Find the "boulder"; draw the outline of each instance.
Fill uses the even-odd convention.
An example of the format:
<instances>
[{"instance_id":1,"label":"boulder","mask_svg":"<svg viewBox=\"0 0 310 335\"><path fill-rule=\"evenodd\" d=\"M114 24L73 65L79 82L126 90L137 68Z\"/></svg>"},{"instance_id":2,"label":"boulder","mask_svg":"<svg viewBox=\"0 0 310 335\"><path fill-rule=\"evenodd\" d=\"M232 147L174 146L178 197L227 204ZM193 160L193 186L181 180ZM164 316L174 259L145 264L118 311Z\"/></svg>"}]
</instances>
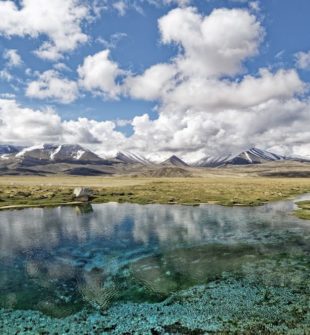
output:
<instances>
[{"instance_id":1,"label":"boulder","mask_svg":"<svg viewBox=\"0 0 310 335\"><path fill-rule=\"evenodd\" d=\"M90 201L93 195L93 193L91 189L82 187L78 187L74 189L73 193L75 197L75 200L79 201L86 202Z\"/></svg>"}]
</instances>

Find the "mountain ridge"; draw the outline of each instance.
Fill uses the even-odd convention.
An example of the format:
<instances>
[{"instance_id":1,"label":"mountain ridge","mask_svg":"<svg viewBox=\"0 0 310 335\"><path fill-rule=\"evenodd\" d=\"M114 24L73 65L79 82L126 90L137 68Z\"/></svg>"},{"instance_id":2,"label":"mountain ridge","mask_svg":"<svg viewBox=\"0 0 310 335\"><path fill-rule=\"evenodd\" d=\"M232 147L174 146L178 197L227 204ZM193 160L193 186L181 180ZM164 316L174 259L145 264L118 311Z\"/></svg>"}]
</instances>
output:
<instances>
[{"instance_id":1,"label":"mountain ridge","mask_svg":"<svg viewBox=\"0 0 310 335\"><path fill-rule=\"evenodd\" d=\"M235 155L231 154L226 155L217 157L207 156L199 160L192 165L198 167L218 167L230 165L246 165L261 164L269 162L278 161L291 161L306 162L310 162L307 158L289 157L276 154L266 150L259 149L255 147L243 151Z\"/></svg>"},{"instance_id":2,"label":"mountain ridge","mask_svg":"<svg viewBox=\"0 0 310 335\"><path fill-rule=\"evenodd\" d=\"M185 167L189 167L189 165L184 161L182 159L175 155L173 155L161 163L159 164L161 165L168 166Z\"/></svg>"},{"instance_id":3,"label":"mountain ridge","mask_svg":"<svg viewBox=\"0 0 310 335\"><path fill-rule=\"evenodd\" d=\"M271 162L291 161L305 163L310 163L310 159L299 157L289 157L283 156L264 150L253 147L238 154L232 154L215 157L207 156L191 164L187 162L174 154L162 162L154 162L139 154L126 151L120 151L114 156L110 158L104 158L78 144L42 144L36 146L28 147L5 145L0 145L0 170L1 174L12 174L51 173L61 173L77 175L89 175L126 174L132 171L144 172L150 169L163 167L188 169L193 168L216 168L228 166L256 165Z\"/></svg>"},{"instance_id":4,"label":"mountain ridge","mask_svg":"<svg viewBox=\"0 0 310 335\"><path fill-rule=\"evenodd\" d=\"M149 165L153 164L152 162L143 156L139 154L134 153L125 151L119 151L114 158L115 159L123 163L128 164L136 164Z\"/></svg>"}]
</instances>

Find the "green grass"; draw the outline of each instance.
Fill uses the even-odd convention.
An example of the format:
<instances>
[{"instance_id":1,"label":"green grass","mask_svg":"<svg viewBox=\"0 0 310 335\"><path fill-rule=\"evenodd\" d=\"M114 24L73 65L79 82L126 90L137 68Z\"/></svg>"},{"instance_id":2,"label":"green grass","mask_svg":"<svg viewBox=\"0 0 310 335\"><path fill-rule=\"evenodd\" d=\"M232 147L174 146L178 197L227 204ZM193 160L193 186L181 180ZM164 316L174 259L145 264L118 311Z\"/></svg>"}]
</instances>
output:
<instances>
[{"instance_id":1,"label":"green grass","mask_svg":"<svg viewBox=\"0 0 310 335\"><path fill-rule=\"evenodd\" d=\"M188 204L211 203L215 203L228 206L239 205L244 205L253 206L260 205L269 201L281 199L310 191L310 184L304 185L297 182L293 183L282 182L278 180L250 179L233 179L229 178L209 179L199 179L191 179L184 181L164 181L152 182L146 185L138 185L130 187L122 187L99 190L96 196L95 202L106 202L110 201L140 203L160 203L164 204L169 203Z\"/></svg>"},{"instance_id":2,"label":"green grass","mask_svg":"<svg viewBox=\"0 0 310 335\"><path fill-rule=\"evenodd\" d=\"M74 201L73 192L74 186L73 182L80 185L84 182L85 186L91 185L94 192L93 203L120 202L125 202L143 204L157 203L162 204L184 204L193 205L203 203L213 203L228 206L240 205L253 206L259 205L272 201L293 197L299 194L310 192L310 179L266 178L257 177L253 178L247 177L243 178L223 177L188 178L137 178L133 181L129 178L106 178L96 179L89 177L74 179L69 183L66 177L59 176L58 180L59 186L54 180L49 185L49 177L38 179L24 178L22 183L18 178L15 183L10 179L8 185L1 179L0 190L0 207L11 206L53 206Z\"/></svg>"},{"instance_id":3,"label":"green grass","mask_svg":"<svg viewBox=\"0 0 310 335\"><path fill-rule=\"evenodd\" d=\"M301 219L310 220L310 201L300 201L302 202L298 202L297 204L299 208L299 209L295 211L295 215Z\"/></svg>"}]
</instances>

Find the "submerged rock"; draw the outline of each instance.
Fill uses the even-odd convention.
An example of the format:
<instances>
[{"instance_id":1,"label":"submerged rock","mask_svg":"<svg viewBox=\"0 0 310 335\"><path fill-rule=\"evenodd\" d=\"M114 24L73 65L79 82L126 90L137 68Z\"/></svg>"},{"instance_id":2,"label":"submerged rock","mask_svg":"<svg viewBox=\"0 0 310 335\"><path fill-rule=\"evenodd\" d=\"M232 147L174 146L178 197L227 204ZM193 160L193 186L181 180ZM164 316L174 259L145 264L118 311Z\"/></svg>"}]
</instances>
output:
<instances>
[{"instance_id":1,"label":"submerged rock","mask_svg":"<svg viewBox=\"0 0 310 335\"><path fill-rule=\"evenodd\" d=\"M22 334L51 333L65 333L74 335L81 334L112 334L116 335L127 334L214 334L280 334L303 335L309 333L309 323L310 319L309 308L307 304L308 291L302 292L281 287L268 287L268 299L266 299L266 287L259 285L254 285L245 280L237 280L229 279L198 286L176 293L161 303L143 303L119 302L114 304L104 313L88 308L66 318L52 318L35 311L22 311L0 310L0 330L3 334L12 335L22 330Z\"/></svg>"}]
</instances>

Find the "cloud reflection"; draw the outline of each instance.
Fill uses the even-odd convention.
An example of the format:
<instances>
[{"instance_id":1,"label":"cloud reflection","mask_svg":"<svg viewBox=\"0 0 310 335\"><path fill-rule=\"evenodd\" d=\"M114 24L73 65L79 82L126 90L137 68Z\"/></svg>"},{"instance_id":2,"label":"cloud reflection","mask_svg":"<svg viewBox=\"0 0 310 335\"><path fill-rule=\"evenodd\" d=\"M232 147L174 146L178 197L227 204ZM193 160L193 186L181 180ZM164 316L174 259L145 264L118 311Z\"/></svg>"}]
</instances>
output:
<instances>
[{"instance_id":1,"label":"cloud reflection","mask_svg":"<svg viewBox=\"0 0 310 335\"><path fill-rule=\"evenodd\" d=\"M246 239L254 241L262 236L264 230L275 231L285 229L305 229L301 222L287 213L293 209L293 202L285 201L254 208L230 208L212 205L208 205L197 207L184 206L119 204L113 203L92 206L92 209L61 207L53 209L29 209L17 211L4 211L0 213L0 257L12 256L32 250L42 249L47 252L62 246L76 244L80 247L96 241L101 241L101 246L105 246L111 249L118 249L145 246L167 247L197 243L220 242L235 242Z\"/></svg>"}]
</instances>

